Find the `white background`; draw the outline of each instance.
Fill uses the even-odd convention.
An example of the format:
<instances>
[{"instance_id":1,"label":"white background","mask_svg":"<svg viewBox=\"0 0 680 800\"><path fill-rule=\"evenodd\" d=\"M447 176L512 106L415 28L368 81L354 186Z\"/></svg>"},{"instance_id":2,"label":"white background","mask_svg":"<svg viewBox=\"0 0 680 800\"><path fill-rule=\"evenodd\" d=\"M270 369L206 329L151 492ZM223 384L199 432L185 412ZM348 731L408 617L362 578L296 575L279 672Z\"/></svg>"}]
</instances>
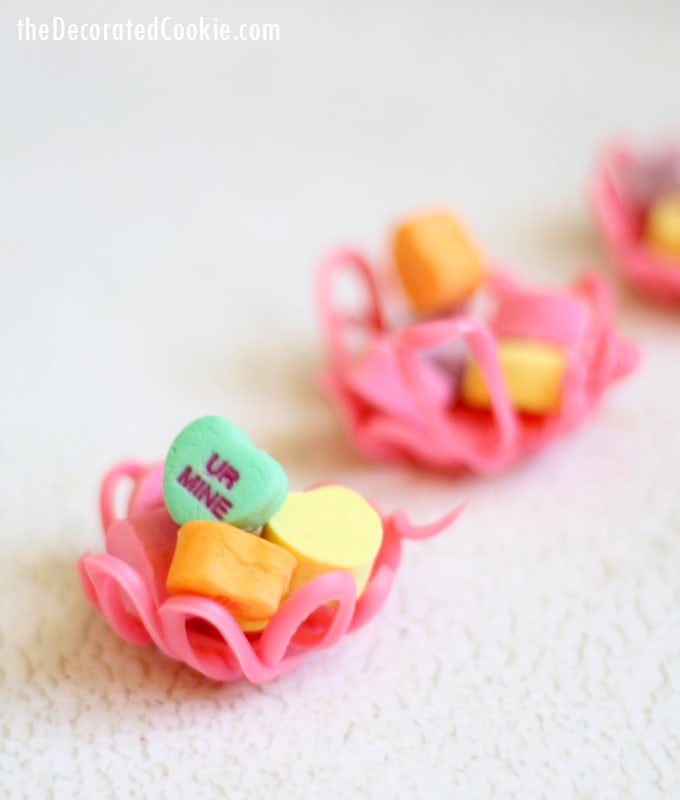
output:
<instances>
[{"instance_id":1,"label":"white background","mask_svg":"<svg viewBox=\"0 0 680 800\"><path fill-rule=\"evenodd\" d=\"M668 798L680 796L680 508L678 498L680 312L654 308L619 287L619 327L645 351L640 372L611 391L592 420L568 439L496 480L454 479L413 469L366 464L350 452L336 417L313 389L323 355L312 291L315 264L328 246L350 241L382 260L393 220L426 204L445 203L463 213L485 250L534 283L562 285L590 266L613 278L589 222L584 190L597 148L615 134L645 143L679 132L680 6L673 2L490 3L306 2L285 10L282 3L162 3L4 2L1 14L0 237L0 797L343 797L568 798ZM430 520L468 497L472 502L460 522L433 542L409 545L391 600L372 624L273 684L218 686L146 649L121 644L84 600L74 568L79 554L103 548L95 507L100 477L111 463L125 456L156 459L186 422L207 412L228 416L284 463L295 488L320 480L344 481L390 509L404 505L418 522ZM18 43L15 20L27 14L41 22L58 13L73 22L148 21L156 12L192 22L201 14L228 22L276 22L282 27L280 43Z\"/></svg>"}]
</instances>

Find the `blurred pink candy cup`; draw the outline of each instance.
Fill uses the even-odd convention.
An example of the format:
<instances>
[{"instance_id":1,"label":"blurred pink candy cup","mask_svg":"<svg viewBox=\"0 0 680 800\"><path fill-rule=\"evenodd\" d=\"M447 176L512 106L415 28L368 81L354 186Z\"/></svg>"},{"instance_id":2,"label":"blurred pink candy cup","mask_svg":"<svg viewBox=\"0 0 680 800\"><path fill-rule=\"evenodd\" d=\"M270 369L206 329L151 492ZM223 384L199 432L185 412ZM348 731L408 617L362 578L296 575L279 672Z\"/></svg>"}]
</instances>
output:
<instances>
[{"instance_id":1,"label":"blurred pink candy cup","mask_svg":"<svg viewBox=\"0 0 680 800\"><path fill-rule=\"evenodd\" d=\"M418 321L396 331L386 325L375 274L365 257L352 249L332 251L318 268L317 299L327 345L328 363L320 378L321 388L338 410L354 448L368 458L389 462L412 461L431 467L455 471L465 469L484 474L499 472L574 428L590 413L605 390L615 381L633 371L638 361L638 350L618 338L614 326L612 304L607 286L596 277L587 276L565 291L540 292L528 290L504 274L491 271L482 293L492 308L486 322L472 316L465 310L435 319ZM553 344L565 349L566 367L559 413L542 416L521 414L512 407L502 378L498 355L498 341L509 336ZM431 355L464 345L481 369L491 400L491 411L471 409L455 399L459 374ZM351 274L363 290L366 307L357 315L339 309L336 300L336 280ZM358 330L362 333L363 348L352 347L352 334Z\"/></svg>"},{"instance_id":2,"label":"blurred pink candy cup","mask_svg":"<svg viewBox=\"0 0 680 800\"><path fill-rule=\"evenodd\" d=\"M650 248L642 238L642 228L645 209L657 194L680 188L680 148L665 148L657 153L645 156L624 145L613 144L604 150L595 168L590 185L590 195L594 219L604 243L615 265L632 285L650 298L667 303L680 303L680 269L677 262L664 257Z\"/></svg>"}]
</instances>

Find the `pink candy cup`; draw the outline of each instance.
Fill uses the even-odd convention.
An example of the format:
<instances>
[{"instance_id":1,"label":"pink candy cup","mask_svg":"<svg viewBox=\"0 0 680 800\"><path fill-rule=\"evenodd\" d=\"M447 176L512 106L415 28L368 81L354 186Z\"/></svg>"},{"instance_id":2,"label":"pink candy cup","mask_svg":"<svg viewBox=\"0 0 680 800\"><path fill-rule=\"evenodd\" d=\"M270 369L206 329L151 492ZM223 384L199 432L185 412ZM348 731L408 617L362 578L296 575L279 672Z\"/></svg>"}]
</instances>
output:
<instances>
[{"instance_id":1,"label":"pink candy cup","mask_svg":"<svg viewBox=\"0 0 680 800\"><path fill-rule=\"evenodd\" d=\"M322 388L339 410L355 448L366 457L387 461L414 461L429 466L451 470L468 469L481 473L496 473L575 427L590 412L603 392L614 381L630 372L638 362L637 349L619 340L614 330L610 297L606 285L595 277L585 277L565 292L530 292L503 274L491 274L486 288L494 307L488 324L463 313L414 324L396 332L386 329L374 273L361 255L345 248L330 254L320 267L318 278L318 300L329 352L329 366L321 377ZM568 357L560 413L543 417L521 415L511 405L501 376L497 347L497 336L532 339L563 346ZM439 365L431 355L457 342L463 341L480 367L488 387L492 406L491 412L474 410L448 400L454 393L457 376ZM351 272L360 282L368 299L366 311L359 318L338 311L335 301L335 281L342 272ZM363 353L350 348L349 332L359 325L367 341Z\"/></svg>"},{"instance_id":2,"label":"pink candy cup","mask_svg":"<svg viewBox=\"0 0 680 800\"><path fill-rule=\"evenodd\" d=\"M591 201L595 220L603 240L614 262L631 284L647 295L658 300L671 303L680 302L680 267L676 261L667 260L650 249L641 237L641 216L639 208L625 178L627 171L637 163L637 155L626 146L612 145L605 150L595 169L590 188Z\"/></svg>"},{"instance_id":3,"label":"pink candy cup","mask_svg":"<svg viewBox=\"0 0 680 800\"><path fill-rule=\"evenodd\" d=\"M424 539L438 534L454 521L462 510L461 506L430 526L413 526L402 511L383 517L383 542L364 593L357 599L353 576L342 571L328 573L307 583L283 603L262 633L245 634L227 609L209 598L190 595L168 597L161 584L162 572L168 568L167 532L162 491L163 464L147 465L125 461L112 469L103 482L100 500L101 518L107 540L107 553L82 556L77 565L86 596L120 638L133 645L153 644L168 657L182 662L215 681L234 681L244 677L255 683L266 682L296 667L308 653L329 647L373 618L388 598L400 562L402 539ZM125 479L133 483L126 519L118 519L115 510L118 490Z\"/></svg>"}]
</instances>

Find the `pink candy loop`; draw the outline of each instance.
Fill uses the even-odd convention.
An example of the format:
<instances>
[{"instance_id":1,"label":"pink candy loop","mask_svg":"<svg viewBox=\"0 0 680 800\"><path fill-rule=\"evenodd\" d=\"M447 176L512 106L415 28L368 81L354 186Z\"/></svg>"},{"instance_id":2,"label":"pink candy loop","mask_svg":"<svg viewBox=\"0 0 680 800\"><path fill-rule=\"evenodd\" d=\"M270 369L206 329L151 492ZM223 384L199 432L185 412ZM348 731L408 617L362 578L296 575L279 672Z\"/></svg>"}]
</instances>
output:
<instances>
[{"instance_id":1,"label":"pink candy loop","mask_svg":"<svg viewBox=\"0 0 680 800\"><path fill-rule=\"evenodd\" d=\"M634 346L618 339L612 334L614 313L611 295L607 286L602 280L594 276L585 276L575 285L575 290L590 306L589 324L586 329L586 334L577 348L575 356L581 364L589 364L590 389L598 397L612 381L624 377L635 369L640 357L638 349Z\"/></svg>"},{"instance_id":2,"label":"pink candy loop","mask_svg":"<svg viewBox=\"0 0 680 800\"><path fill-rule=\"evenodd\" d=\"M412 523L405 512L401 510L394 512L385 522L385 527L386 531L394 532L398 537L413 540L421 540L431 538L440 533L454 523L464 511L467 506L467 502L461 504L443 517L431 523L425 525L417 526Z\"/></svg>"},{"instance_id":3,"label":"pink candy loop","mask_svg":"<svg viewBox=\"0 0 680 800\"><path fill-rule=\"evenodd\" d=\"M348 630L351 633L362 627L371 620L386 601L391 591L396 573L395 569L383 563L374 573L370 582L357 602L355 612Z\"/></svg>"},{"instance_id":4,"label":"pink candy loop","mask_svg":"<svg viewBox=\"0 0 680 800\"><path fill-rule=\"evenodd\" d=\"M167 652L160 631L155 607L149 591L141 578L129 565L108 554L84 555L78 562L79 572L88 598L107 620L115 632L123 639L132 644L143 644L153 641L162 651Z\"/></svg>"},{"instance_id":5,"label":"pink candy loop","mask_svg":"<svg viewBox=\"0 0 680 800\"><path fill-rule=\"evenodd\" d=\"M351 575L344 572L330 572L316 578L303 586L283 603L263 632L258 645L258 651L265 663L275 663L280 660L291 643L297 647L307 650L322 649L332 646L346 633L353 616L356 603L356 586ZM334 603L320 630L317 626L306 627L304 623L312 614L330 603Z\"/></svg>"},{"instance_id":6,"label":"pink candy loop","mask_svg":"<svg viewBox=\"0 0 680 800\"><path fill-rule=\"evenodd\" d=\"M347 356L345 340L348 329L359 326L366 329L369 334L377 334L384 330L383 318L377 286L370 266L360 253L349 248L334 250L322 261L317 274L317 298L323 323L326 327L326 333L332 359L337 363L344 362ZM334 282L343 273L353 274L368 295L368 306L363 314L347 314L340 311L335 304Z\"/></svg>"},{"instance_id":7,"label":"pink candy loop","mask_svg":"<svg viewBox=\"0 0 680 800\"><path fill-rule=\"evenodd\" d=\"M170 598L161 605L158 611L162 626L164 638L173 657L206 676L219 681L232 681L244 675L254 681L266 680L273 676L270 669L262 663L255 653L248 639L230 613L223 607L208 598L182 595ZM217 636L210 636L189 630L188 624L195 621L206 623L216 632Z\"/></svg>"},{"instance_id":8,"label":"pink candy loop","mask_svg":"<svg viewBox=\"0 0 680 800\"><path fill-rule=\"evenodd\" d=\"M134 516L165 505L163 490L163 476L164 464L160 462L149 466L144 473L136 482L129 500L128 515Z\"/></svg>"},{"instance_id":9,"label":"pink candy loop","mask_svg":"<svg viewBox=\"0 0 680 800\"><path fill-rule=\"evenodd\" d=\"M122 480L127 479L138 482L146 468L140 462L132 461L126 461L118 464L109 471L105 477L100 490L100 516L104 530L107 530L112 521L116 518L115 506L117 494Z\"/></svg>"}]
</instances>

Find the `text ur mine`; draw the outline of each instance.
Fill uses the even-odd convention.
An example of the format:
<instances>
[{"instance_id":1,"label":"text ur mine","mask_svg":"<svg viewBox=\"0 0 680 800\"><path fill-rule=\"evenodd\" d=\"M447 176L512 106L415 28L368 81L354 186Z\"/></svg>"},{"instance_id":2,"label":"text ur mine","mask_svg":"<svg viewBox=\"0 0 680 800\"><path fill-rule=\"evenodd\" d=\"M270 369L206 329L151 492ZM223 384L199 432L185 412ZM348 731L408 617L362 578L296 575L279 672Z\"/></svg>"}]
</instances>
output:
<instances>
[{"instance_id":1,"label":"text ur mine","mask_svg":"<svg viewBox=\"0 0 680 800\"><path fill-rule=\"evenodd\" d=\"M194 472L191 466L187 465L177 478L177 482L205 506L218 521L222 521L233 506L232 502L217 489L213 488L198 471ZM227 491L232 489L240 477L239 472L217 453L213 453L203 467L204 473L226 487Z\"/></svg>"}]
</instances>

